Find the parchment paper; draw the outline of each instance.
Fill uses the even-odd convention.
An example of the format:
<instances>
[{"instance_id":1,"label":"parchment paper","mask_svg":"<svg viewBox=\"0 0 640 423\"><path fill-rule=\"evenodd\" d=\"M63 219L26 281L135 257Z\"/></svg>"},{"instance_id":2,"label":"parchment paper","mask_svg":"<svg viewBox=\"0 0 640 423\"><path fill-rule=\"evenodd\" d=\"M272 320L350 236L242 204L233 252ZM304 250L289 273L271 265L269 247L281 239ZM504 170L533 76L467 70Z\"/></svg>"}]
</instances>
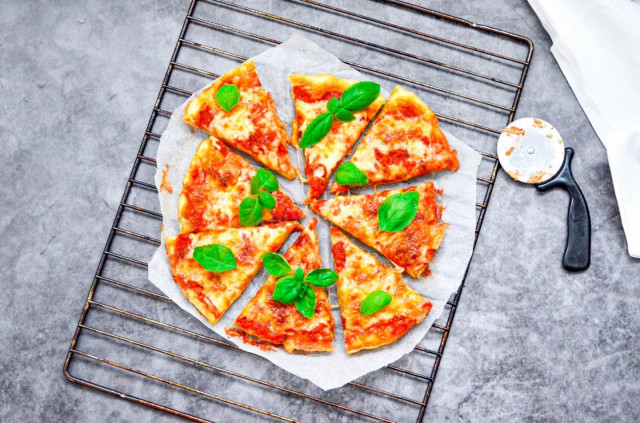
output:
<instances>
[{"instance_id":1,"label":"parchment paper","mask_svg":"<svg viewBox=\"0 0 640 423\"><path fill-rule=\"evenodd\" d=\"M416 280L406 275L404 279L412 288L432 301L434 307L421 324L413 328L395 344L370 351L362 351L349 357L345 350L339 308L332 309L337 324L333 352L320 354L290 354L279 348L271 352L246 344L239 338L226 336L224 328L233 326L234 320L268 277L264 269L256 276L239 300L235 302L215 326L211 325L188 301L173 279L164 243L157 250L149 266L149 280L183 309L221 336L236 344L242 349L263 357L284 369L315 384L325 390L333 389L393 362L410 352L424 337L433 323L441 314L450 296L459 286L472 253L475 227L476 175L481 156L457 138L447 133L449 142L458 152L460 168L457 172L441 172L412 180L408 183L380 187L384 190L400 186L415 185L431 179L437 187L445 190L440 200L446 207L442 219L450 224L431 267L432 276ZM294 73L308 74L331 73L343 78L362 80L369 79L341 62L338 58L302 37L294 34L288 41L253 58L264 88L272 94L282 121L289 124L295 115L288 75ZM166 130L162 136L157 155L158 169L155 176L155 185L160 188L163 170L169 165L167 177L173 189L172 195L159 189L159 194L164 226L163 238L179 232L177 212L179 196L182 188L182 176L187 170L197 146L207 135L198 131L194 133L182 120L185 104L175 110ZM319 217L318 230L324 267L333 268L330 246L328 223ZM300 205L306 197L306 187L298 180L288 181L278 176L282 189ZM303 170L303 154L290 147L292 162ZM330 289L331 304L338 304L334 285ZM282 253L295 241L297 234L293 234L282 249ZM388 261L365 246L384 263ZM307 207L305 211L310 218L312 214ZM372 192L368 189L357 192ZM383 90L385 98L389 94Z\"/></svg>"}]
</instances>

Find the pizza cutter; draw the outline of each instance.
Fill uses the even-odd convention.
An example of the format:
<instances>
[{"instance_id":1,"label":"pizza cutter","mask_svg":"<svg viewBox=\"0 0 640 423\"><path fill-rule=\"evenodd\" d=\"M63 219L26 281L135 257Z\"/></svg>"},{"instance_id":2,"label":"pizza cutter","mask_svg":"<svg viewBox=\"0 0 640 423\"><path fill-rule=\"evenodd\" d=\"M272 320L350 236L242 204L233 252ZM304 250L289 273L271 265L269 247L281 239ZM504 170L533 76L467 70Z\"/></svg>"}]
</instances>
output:
<instances>
[{"instance_id":1,"label":"pizza cutter","mask_svg":"<svg viewBox=\"0 0 640 423\"><path fill-rule=\"evenodd\" d=\"M568 191L570 198L568 214L568 223L567 238L563 261L564 268L571 271L578 271L588 269L590 262L590 249L591 227L589 211L586 201L572 174L571 166L574 150L569 147L565 148L562 138L556 129L547 122L534 118L522 118L511 123L502 132L497 143L497 150L500 163L510 177L518 181L535 185L540 192L560 186Z\"/></svg>"}]
</instances>

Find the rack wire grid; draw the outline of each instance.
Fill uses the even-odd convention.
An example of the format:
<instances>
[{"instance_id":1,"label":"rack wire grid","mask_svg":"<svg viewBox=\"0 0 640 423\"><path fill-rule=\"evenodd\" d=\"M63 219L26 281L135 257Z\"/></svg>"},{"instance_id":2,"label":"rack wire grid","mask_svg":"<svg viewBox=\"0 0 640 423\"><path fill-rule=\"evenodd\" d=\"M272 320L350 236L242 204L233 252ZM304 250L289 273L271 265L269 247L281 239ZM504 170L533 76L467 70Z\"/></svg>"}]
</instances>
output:
<instances>
[{"instance_id":1,"label":"rack wire grid","mask_svg":"<svg viewBox=\"0 0 640 423\"><path fill-rule=\"evenodd\" d=\"M533 43L527 38L398 0L388 1L347 0L322 3L310 0L257 1L192 0L183 25L111 229L64 365L64 375L72 382L195 421L246 421L258 418L279 421L423 421L464 283L450 300L441 317L414 351L395 363L367 375L343 387L326 392L254 355L243 351L209 331L181 310L147 281L147 262L160 242L161 217L154 182L156 146L173 110L195 91L239 63L283 41L297 32L317 43L389 90L400 83L418 92L437 113L442 126L476 148L484 156L479 170L476 242L499 168L494 146L501 129L513 120L533 53ZM229 26L229 22L241 22L242 29Z\"/></svg>"}]
</instances>

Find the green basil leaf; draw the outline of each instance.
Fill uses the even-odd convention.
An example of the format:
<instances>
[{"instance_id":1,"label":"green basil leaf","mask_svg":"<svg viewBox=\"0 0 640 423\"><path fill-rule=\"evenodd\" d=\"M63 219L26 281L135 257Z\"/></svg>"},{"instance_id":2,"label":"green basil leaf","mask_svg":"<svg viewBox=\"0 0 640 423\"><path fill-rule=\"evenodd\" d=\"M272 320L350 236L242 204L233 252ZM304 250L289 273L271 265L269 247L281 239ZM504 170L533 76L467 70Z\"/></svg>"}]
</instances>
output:
<instances>
[{"instance_id":1,"label":"green basil leaf","mask_svg":"<svg viewBox=\"0 0 640 423\"><path fill-rule=\"evenodd\" d=\"M260 181L260 187L264 189L269 192L275 192L279 187L279 183L274 173L266 169L262 168L257 171L256 176Z\"/></svg>"},{"instance_id":2,"label":"green basil leaf","mask_svg":"<svg viewBox=\"0 0 640 423\"><path fill-rule=\"evenodd\" d=\"M391 301L393 297L388 293L382 290L379 290L369 293L362 303L360 308L360 312L365 316L369 316L373 314L387 306Z\"/></svg>"},{"instance_id":3,"label":"green basil leaf","mask_svg":"<svg viewBox=\"0 0 640 423\"><path fill-rule=\"evenodd\" d=\"M320 142L329 132L333 123L333 114L328 112L329 113L324 113L318 116L307 126L300 143L300 148L308 148Z\"/></svg>"},{"instance_id":4,"label":"green basil leaf","mask_svg":"<svg viewBox=\"0 0 640 423\"><path fill-rule=\"evenodd\" d=\"M217 103L221 108L227 112L230 112L239 103L240 97L240 92L237 86L233 84L226 84L219 88L215 98Z\"/></svg>"},{"instance_id":5,"label":"green basil leaf","mask_svg":"<svg viewBox=\"0 0 640 423\"><path fill-rule=\"evenodd\" d=\"M379 231L396 232L403 230L411 223L417 214L419 202L419 193L412 190L412 192L399 193L390 196L383 201L378 210Z\"/></svg>"},{"instance_id":6,"label":"green basil leaf","mask_svg":"<svg viewBox=\"0 0 640 423\"><path fill-rule=\"evenodd\" d=\"M265 268L269 274L276 277L280 277L294 272L290 266L284 257L278 254L274 253L265 253L262 257L262 261Z\"/></svg>"},{"instance_id":7,"label":"green basil leaf","mask_svg":"<svg viewBox=\"0 0 640 423\"><path fill-rule=\"evenodd\" d=\"M295 272L295 278L300 281L303 281L304 279L304 272L302 268L297 268Z\"/></svg>"},{"instance_id":8,"label":"green basil leaf","mask_svg":"<svg viewBox=\"0 0 640 423\"><path fill-rule=\"evenodd\" d=\"M297 300L303 292L307 285L297 279L293 276L284 276L277 281L275 287L273 294L273 299L284 304L291 304Z\"/></svg>"},{"instance_id":9,"label":"green basil leaf","mask_svg":"<svg viewBox=\"0 0 640 423\"><path fill-rule=\"evenodd\" d=\"M340 99L340 107L351 112L357 112L365 110L367 108L376 100L380 93L380 85L369 81L363 81L354 84L347 89L342 95Z\"/></svg>"},{"instance_id":10,"label":"green basil leaf","mask_svg":"<svg viewBox=\"0 0 640 423\"><path fill-rule=\"evenodd\" d=\"M306 279L306 283L317 286L327 287L335 283L338 279L338 275L330 269L320 268L312 270L307 276Z\"/></svg>"},{"instance_id":11,"label":"green basil leaf","mask_svg":"<svg viewBox=\"0 0 640 423\"><path fill-rule=\"evenodd\" d=\"M365 173L361 170L354 164L351 162L344 162L338 169L336 173L336 182L341 185L348 186L362 186L367 185L369 181Z\"/></svg>"},{"instance_id":12,"label":"green basil leaf","mask_svg":"<svg viewBox=\"0 0 640 423\"><path fill-rule=\"evenodd\" d=\"M211 244L194 248L193 255L194 260L200 264L205 269L212 272L223 272L237 268L237 266L233 252L226 246L218 244Z\"/></svg>"},{"instance_id":13,"label":"green basil leaf","mask_svg":"<svg viewBox=\"0 0 640 423\"><path fill-rule=\"evenodd\" d=\"M338 110L340 106L340 102L339 99L334 97L335 98L330 99L328 103L327 104L327 109L329 112L334 113Z\"/></svg>"},{"instance_id":14,"label":"green basil leaf","mask_svg":"<svg viewBox=\"0 0 640 423\"><path fill-rule=\"evenodd\" d=\"M261 183L260 178L256 175L254 175L251 180L251 185L250 191L252 195L257 195L259 192L261 187Z\"/></svg>"},{"instance_id":15,"label":"green basil leaf","mask_svg":"<svg viewBox=\"0 0 640 423\"><path fill-rule=\"evenodd\" d=\"M242 226L255 226L261 223L263 219L263 213L262 208L259 202L256 198L250 197L246 197L241 203L239 209L239 221Z\"/></svg>"},{"instance_id":16,"label":"green basil leaf","mask_svg":"<svg viewBox=\"0 0 640 423\"><path fill-rule=\"evenodd\" d=\"M276 202L275 198L268 192L264 191L259 193L258 198L261 205L265 208L269 210L271 210L275 208Z\"/></svg>"},{"instance_id":17,"label":"green basil leaf","mask_svg":"<svg viewBox=\"0 0 640 423\"><path fill-rule=\"evenodd\" d=\"M335 115L338 120L342 122L349 122L355 120L355 116L350 112L348 110L344 109L340 108L342 109L338 109Z\"/></svg>"},{"instance_id":18,"label":"green basil leaf","mask_svg":"<svg viewBox=\"0 0 640 423\"><path fill-rule=\"evenodd\" d=\"M300 314L307 318L312 318L315 312L316 304L316 297L314 292L312 288L308 285L304 285L306 289L303 292L299 298L295 301L295 305Z\"/></svg>"}]
</instances>

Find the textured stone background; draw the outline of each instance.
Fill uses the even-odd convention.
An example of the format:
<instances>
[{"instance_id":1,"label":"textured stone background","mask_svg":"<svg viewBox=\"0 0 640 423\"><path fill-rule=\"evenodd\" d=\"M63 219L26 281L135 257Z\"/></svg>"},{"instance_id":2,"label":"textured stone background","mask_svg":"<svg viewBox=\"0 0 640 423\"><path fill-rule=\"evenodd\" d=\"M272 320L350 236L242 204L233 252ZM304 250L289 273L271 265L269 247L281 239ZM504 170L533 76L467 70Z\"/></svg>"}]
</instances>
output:
<instances>
[{"instance_id":1,"label":"textured stone background","mask_svg":"<svg viewBox=\"0 0 640 423\"><path fill-rule=\"evenodd\" d=\"M96 265L188 5L186 0L163 1L155 0L106 2L94 1L4 1L0 13L0 162L0 199L0 268L3 274L0 301L0 421L169 421L169 416L68 383L62 375L62 365ZM605 153L549 51L550 40L525 0L454 2L436 1L422 2L432 8L531 37L537 47L517 117L536 115L557 124L567 145L575 147L574 173L588 199L593 225L592 266L586 273L568 274L559 263L564 246L566 194L558 191L540 195L534 189L516 184L500 173L471 266L469 277L424 421L612 421L639 421L640 413L640 261L628 257ZM322 421L331 417L313 413L312 405L304 409L310 420Z\"/></svg>"}]
</instances>

